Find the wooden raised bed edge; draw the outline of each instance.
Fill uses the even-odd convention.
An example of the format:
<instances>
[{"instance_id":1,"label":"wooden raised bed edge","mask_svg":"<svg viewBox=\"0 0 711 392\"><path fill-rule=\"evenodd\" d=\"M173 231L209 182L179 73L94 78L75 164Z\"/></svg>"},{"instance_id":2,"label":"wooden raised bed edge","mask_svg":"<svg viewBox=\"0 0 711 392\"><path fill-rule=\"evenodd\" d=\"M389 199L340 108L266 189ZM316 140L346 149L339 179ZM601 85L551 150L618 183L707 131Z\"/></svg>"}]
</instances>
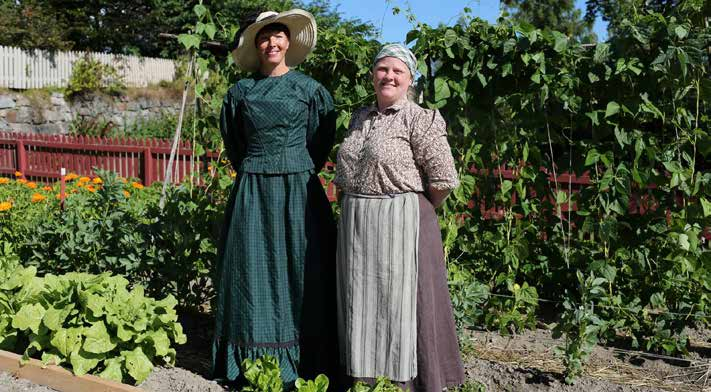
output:
<instances>
[{"instance_id":1,"label":"wooden raised bed edge","mask_svg":"<svg viewBox=\"0 0 711 392\"><path fill-rule=\"evenodd\" d=\"M4 371L11 374L16 377L26 379L36 384L43 385L62 392L145 392L136 387L103 379L99 377L91 375L77 376L65 369L59 366L51 365L45 367L39 360L31 359L29 363L21 366L20 363L21 356L17 354L0 350L0 371Z\"/></svg>"}]
</instances>

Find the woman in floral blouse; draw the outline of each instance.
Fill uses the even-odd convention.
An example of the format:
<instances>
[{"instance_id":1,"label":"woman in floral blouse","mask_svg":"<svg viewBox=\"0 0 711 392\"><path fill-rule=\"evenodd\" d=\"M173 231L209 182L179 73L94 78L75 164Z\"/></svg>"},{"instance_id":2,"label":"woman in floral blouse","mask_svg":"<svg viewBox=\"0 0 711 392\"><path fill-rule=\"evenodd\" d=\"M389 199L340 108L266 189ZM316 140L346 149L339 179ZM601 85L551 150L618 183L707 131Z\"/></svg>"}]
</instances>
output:
<instances>
[{"instance_id":1,"label":"woman in floral blouse","mask_svg":"<svg viewBox=\"0 0 711 392\"><path fill-rule=\"evenodd\" d=\"M446 134L446 124L438 111L425 109L406 99L416 68L416 58L405 46L395 44L384 46L374 60L373 81L377 103L354 113L348 132L338 152L336 184L342 193L337 255L339 339L343 365L347 374L357 380L370 381L379 376L384 376L411 390L438 392L463 383L463 373L448 290L442 245L435 209L459 183Z\"/></svg>"}]
</instances>

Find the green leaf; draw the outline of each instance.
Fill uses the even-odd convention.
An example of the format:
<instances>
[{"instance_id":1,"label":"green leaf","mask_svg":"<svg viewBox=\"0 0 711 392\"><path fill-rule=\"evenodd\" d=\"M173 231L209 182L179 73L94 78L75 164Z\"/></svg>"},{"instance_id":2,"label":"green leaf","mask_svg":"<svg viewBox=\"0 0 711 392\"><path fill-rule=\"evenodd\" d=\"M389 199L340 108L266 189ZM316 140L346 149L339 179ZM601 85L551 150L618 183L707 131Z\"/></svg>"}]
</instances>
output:
<instances>
[{"instance_id":1,"label":"green leaf","mask_svg":"<svg viewBox=\"0 0 711 392\"><path fill-rule=\"evenodd\" d=\"M559 190L557 193L556 198L556 203L559 205L564 204L568 199L567 193Z\"/></svg>"},{"instance_id":2,"label":"green leaf","mask_svg":"<svg viewBox=\"0 0 711 392\"><path fill-rule=\"evenodd\" d=\"M214 37L217 31L217 29L214 23L208 23L206 24L205 25L205 32L210 39L214 39Z\"/></svg>"},{"instance_id":3,"label":"green leaf","mask_svg":"<svg viewBox=\"0 0 711 392\"><path fill-rule=\"evenodd\" d=\"M86 352L86 351L80 349L72 352L70 356L70 362L72 366L72 369L75 375L84 375L86 374L96 367L103 358L103 356L101 355Z\"/></svg>"},{"instance_id":4,"label":"green leaf","mask_svg":"<svg viewBox=\"0 0 711 392\"><path fill-rule=\"evenodd\" d=\"M203 145L197 142L196 142L194 146L194 154L197 156L201 156L205 154L206 152L206 151Z\"/></svg>"},{"instance_id":5,"label":"green leaf","mask_svg":"<svg viewBox=\"0 0 711 392\"><path fill-rule=\"evenodd\" d=\"M480 82L482 86L482 87L486 87L488 83L485 76L482 73L478 72L477 71L476 75Z\"/></svg>"},{"instance_id":6,"label":"green leaf","mask_svg":"<svg viewBox=\"0 0 711 392\"><path fill-rule=\"evenodd\" d=\"M501 193L504 195L508 194L509 192L513 187L513 185L512 181L508 180L504 180L501 185Z\"/></svg>"},{"instance_id":7,"label":"green leaf","mask_svg":"<svg viewBox=\"0 0 711 392\"><path fill-rule=\"evenodd\" d=\"M202 18L207 12L208 11L206 7L205 6L201 4L196 4L193 9L194 13L199 17L197 18Z\"/></svg>"},{"instance_id":8,"label":"green leaf","mask_svg":"<svg viewBox=\"0 0 711 392\"><path fill-rule=\"evenodd\" d=\"M122 371L123 357L115 357L113 358L109 358L104 361L105 368L98 376L105 379L114 381L118 382L122 382L123 378L123 369Z\"/></svg>"},{"instance_id":9,"label":"green leaf","mask_svg":"<svg viewBox=\"0 0 711 392\"><path fill-rule=\"evenodd\" d=\"M43 352L41 356L41 360L42 364L46 366L49 365L60 365L62 362L62 358L58 355L53 353L47 352Z\"/></svg>"},{"instance_id":10,"label":"green leaf","mask_svg":"<svg viewBox=\"0 0 711 392\"><path fill-rule=\"evenodd\" d=\"M459 37L455 31L451 29L447 29L444 35L444 43L446 48L448 48L454 45Z\"/></svg>"},{"instance_id":11,"label":"green leaf","mask_svg":"<svg viewBox=\"0 0 711 392\"><path fill-rule=\"evenodd\" d=\"M178 37L178 41L183 45L186 50L193 48L199 49L200 44L201 40L199 36L198 35L188 34L180 34Z\"/></svg>"},{"instance_id":12,"label":"green leaf","mask_svg":"<svg viewBox=\"0 0 711 392\"><path fill-rule=\"evenodd\" d=\"M43 318L43 323L49 330L53 331L57 331L61 329L64 321L68 315L70 311L74 308L74 305L70 305L60 308L50 307L46 312Z\"/></svg>"},{"instance_id":13,"label":"green leaf","mask_svg":"<svg viewBox=\"0 0 711 392\"><path fill-rule=\"evenodd\" d=\"M711 202L710 202L704 197L700 197L700 202L702 206L703 212L704 217L708 217L711 216Z\"/></svg>"},{"instance_id":14,"label":"green leaf","mask_svg":"<svg viewBox=\"0 0 711 392\"><path fill-rule=\"evenodd\" d=\"M40 304L24 304L14 317L12 323L12 327L22 331L31 330L33 333L38 334L40 325L46 311Z\"/></svg>"},{"instance_id":15,"label":"green leaf","mask_svg":"<svg viewBox=\"0 0 711 392\"><path fill-rule=\"evenodd\" d=\"M105 314L105 307L107 306L107 302L105 298L101 297L100 295L88 294L86 297L86 307L92 312L93 316L99 318Z\"/></svg>"},{"instance_id":16,"label":"green leaf","mask_svg":"<svg viewBox=\"0 0 711 392\"><path fill-rule=\"evenodd\" d=\"M593 149L589 150L586 157L585 162L585 166L589 166L595 164L599 161L600 157L600 155L597 150L593 148Z\"/></svg>"},{"instance_id":17,"label":"green leaf","mask_svg":"<svg viewBox=\"0 0 711 392\"><path fill-rule=\"evenodd\" d=\"M607 118L614 115L618 113L620 109L620 105L614 101L610 101L607 105L605 116Z\"/></svg>"},{"instance_id":18,"label":"green leaf","mask_svg":"<svg viewBox=\"0 0 711 392\"><path fill-rule=\"evenodd\" d=\"M50 342L52 346L56 348L63 356L68 357L70 356L72 352L76 351L81 343L82 335L82 328L68 328L64 329L61 329L55 333Z\"/></svg>"},{"instance_id":19,"label":"green leaf","mask_svg":"<svg viewBox=\"0 0 711 392\"><path fill-rule=\"evenodd\" d=\"M670 161L668 162L662 162L664 166L669 172L674 173L679 173L683 171L683 169L678 161Z\"/></svg>"},{"instance_id":20,"label":"green leaf","mask_svg":"<svg viewBox=\"0 0 711 392\"><path fill-rule=\"evenodd\" d=\"M678 243L681 248L686 251L690 251L690 244L688 235L686 234L681 233L678 237Z\"/></svg>"},{"instance_id":21,"label":"green leaf","mask_svg":"<svg viewBox=\"0 0 711 392\"><path fill-rule=\"evenodd\" d=\"M356 85L355 88L355 90L357 94L360 98L363 98L369 95L365 88L361 85Z\"/></svg>"},{"instance_id":22,"label":"green leaf","mask_svg":"<svg viewBox=\"0 0 711 392\"><path fill-rule=\"evenodd\" d=\"M591 111L593 112L588 112L584 114L592 121L592 125L595 126L599 126L598 111Z\"/></svg>"},{"instance_id":23,"label":"green leaf","mask_svg":"<svg viewBox=\"0 0 711 392\"><path fill-rule=\"evenodd\" d=\"M688 34L688 29L683 26L679 25L674 29L675 33L679 39L684 39Z\"/></svg>"},{"instance_id":24,"label":"green leaf","mask_svg":"<svg viewBox=\"0 0 711 392\"><path fill-rule=\"evenodd\" d=\"M598 64L603 63L607 61L610 55L610 45L606 43L598 43L595 49L595 53L593 57L593 61Z\"/></svg>"},{"instance_id":25,"label":"green leaf","mask_svg":"<svg viewBox=\"0 0 711 392\"><path fill-rule=\"evenodd\" d=\"M554 30L553 34L555 38L554 50L559 53L560 53L566 50L568 46L568 37L561 33Z\"/></svg>"},{"instance_id":26,"label":"green leaf","mask_svg":"<svg viewBox=\"0 0 711 392\"><path fill-rule=\"evenodd\" d=\"M444 101L452 96L448 85L446 79L437 77L435 80L435 101L437 102Z\"/></svg>"},{"instance_id":27,"label":"green leaf","mask_svg":"<svg viewBox=\"0 0 711 392\"><path fill-rule=\"evenodd\" d=\"M116 344L112 342L111 337L108 333L106 326L103 321L96 322L89 328L84 331L86 338L83 345L83 349L87 352L98 354L109 352L116 347Z\"/></svg>"},{"instance_id":28,"label":"green leaf","mask_svg":"<svg viewBox=\"0 0 711 392\"><path fill-rule=\"evenodd\" d=\"M157 356L166 356L170 348L170 341L168 336L165 330L161 329L147 333L147 337L153 344L154 349Z\"/></svg>"},{"instance_id":29,"label":"green leaf","mask_svg":"<svg viewBox=\"0 0 711 392\"><path fill-rule=\"evenodd\" d=\"M137 384L145 380L151 372L153 368L152 362L150 360L144 353L140 347L136 347L133 351L122 351L121 354L125 359L125 365L129 375L135 379Z\"/></svg>"}]
</instances>

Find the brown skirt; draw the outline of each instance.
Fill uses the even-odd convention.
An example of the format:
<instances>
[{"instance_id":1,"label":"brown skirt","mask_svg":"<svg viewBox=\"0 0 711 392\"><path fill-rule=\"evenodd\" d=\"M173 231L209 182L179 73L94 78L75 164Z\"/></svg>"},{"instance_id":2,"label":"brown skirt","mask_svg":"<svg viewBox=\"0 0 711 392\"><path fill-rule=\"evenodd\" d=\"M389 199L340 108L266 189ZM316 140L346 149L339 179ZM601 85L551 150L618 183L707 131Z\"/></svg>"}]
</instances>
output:
<instances>
[{"instance_id":1,"label":"brown skirt","mask_svg":"<svg viewBox=\"0 0 711 392\"><path fill-rule=\"evenodd\" d=\"M445 388L454 387L464 383L464 372L459 349L451 302L449 295L441 234L436 213L432 205L424 195L419 194L419 205L420 224L418 250L417 316L417 365L418 373L414 380L406 383L397 383L401 388L419 392L440 392ZM366 378L357 378L352 381L360 381L373 384L375 380Z\"/></svg>"}]
</instances>

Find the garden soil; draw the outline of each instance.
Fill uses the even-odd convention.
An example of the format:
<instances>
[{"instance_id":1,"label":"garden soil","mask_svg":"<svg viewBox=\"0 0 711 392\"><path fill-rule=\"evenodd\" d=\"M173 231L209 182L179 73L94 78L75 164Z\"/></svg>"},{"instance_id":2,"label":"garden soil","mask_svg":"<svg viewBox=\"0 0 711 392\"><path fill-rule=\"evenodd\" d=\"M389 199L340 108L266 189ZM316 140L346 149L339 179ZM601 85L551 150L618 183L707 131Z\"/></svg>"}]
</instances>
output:
<instances>
[{"instance_id":1,"label":"garden soil","mask_svg":"<svg viewBox=\"0 0 711 392\"><path fill-rule=\"evenodd\" d=\"M653 354L630 353L636 349L622 345L611 347L597 347L592 353L584 374L574 385L566 385L561 374L563 369L561 361L555 356L554 349L563 343L561 339L553 339L549 330L540 329L506 337L496 332L478 331L467 331L464 345L465 372L470 386L477 383L483 384L488 392L509 391L592 392L621 392L704 391L703 376L710 367L711 347L706 347L711 331L689 331L692 343L689 360L659 358ZM210 332L212 328L212 320L209 316L184 314L179 317L189 342L177 348L177 362L175 368L157 368L139 388L154 392L211 392L226 391L226 387L209 379L210 363ZM0 392L54 392L51 389L14 378L6 373L0 372ZM467 387L466 391L479 391Z\"/></svg>"}]
</instances>

